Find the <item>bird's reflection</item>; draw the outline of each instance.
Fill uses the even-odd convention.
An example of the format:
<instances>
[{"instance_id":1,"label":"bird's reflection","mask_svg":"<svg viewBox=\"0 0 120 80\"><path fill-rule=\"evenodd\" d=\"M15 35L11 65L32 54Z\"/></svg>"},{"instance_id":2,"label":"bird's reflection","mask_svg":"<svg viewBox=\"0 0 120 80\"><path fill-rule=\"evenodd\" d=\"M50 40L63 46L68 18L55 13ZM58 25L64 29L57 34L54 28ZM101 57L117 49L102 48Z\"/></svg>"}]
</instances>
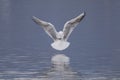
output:
<instances>
[{"instance_id":1,"label":"bird's reflection","mask_svg":"<svg viewBox=\"0 0 120 80\"><path fill-rule=\"evenodd\" d=\"M58 55L53 56L51 62L52 62L52 66L45 74L43 78L42 76L42 80L49 80L47 79L52 80L80 80L80 78L77 74L77 72L72 71L72 70L69 65L69 57L66 56L62 54L58 54Z\"/></svg>"}]
</instances>

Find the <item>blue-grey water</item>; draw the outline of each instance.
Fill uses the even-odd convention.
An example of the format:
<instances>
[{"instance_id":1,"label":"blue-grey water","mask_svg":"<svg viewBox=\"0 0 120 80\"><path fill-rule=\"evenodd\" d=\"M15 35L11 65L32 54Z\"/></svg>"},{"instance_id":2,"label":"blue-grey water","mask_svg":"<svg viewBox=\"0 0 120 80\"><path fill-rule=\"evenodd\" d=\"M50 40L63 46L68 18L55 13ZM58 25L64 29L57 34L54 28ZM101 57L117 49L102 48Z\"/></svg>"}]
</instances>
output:
<instances>
[{"instance_id":1,"label":"blue-grey water","mask_svg":"<svg viewBox=\"0 0 120 80\"><path fill-rule=\"evenodd\" d=\"M120 0L0 0L0 80L120 80L120 36L119 38L120 30L119 24L120 18ZM61 30L65 22L69 20L83 12L84 11L86 12L86 16L76 28L73 32L68 41L71 43L69 48L63 51L57 51L53 49L50 45L52 41L49 36L47 36L41 27L35 24L32 20L32 16L38 17L55 25L57 30ZM70 59L70 65L66 67L62 70L57 70L53 67L51 63L51 58L56 54L63 54L67 55Z\"/></svg>"}]
</instances>

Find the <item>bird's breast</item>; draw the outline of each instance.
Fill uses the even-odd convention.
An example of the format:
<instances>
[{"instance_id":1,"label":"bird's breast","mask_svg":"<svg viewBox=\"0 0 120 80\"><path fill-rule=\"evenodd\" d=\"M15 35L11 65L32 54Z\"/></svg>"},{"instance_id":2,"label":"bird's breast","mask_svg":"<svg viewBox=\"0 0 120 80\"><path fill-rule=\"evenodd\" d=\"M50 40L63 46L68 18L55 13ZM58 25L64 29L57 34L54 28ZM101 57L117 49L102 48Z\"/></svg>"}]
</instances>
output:
<instances>
[{"instance_id":1,"label":"bird's breast","mask_svg":"<svg viewBox=\"0 0 120 80\"><path fill-rule=\"evenodd\" d=\"M63 50L67 48L68 46L69 48L70 43L66 41L62 40L57 40L55 41L51 44L52 48L56 49L57 50Z\"/></svg>"}]
</instances>

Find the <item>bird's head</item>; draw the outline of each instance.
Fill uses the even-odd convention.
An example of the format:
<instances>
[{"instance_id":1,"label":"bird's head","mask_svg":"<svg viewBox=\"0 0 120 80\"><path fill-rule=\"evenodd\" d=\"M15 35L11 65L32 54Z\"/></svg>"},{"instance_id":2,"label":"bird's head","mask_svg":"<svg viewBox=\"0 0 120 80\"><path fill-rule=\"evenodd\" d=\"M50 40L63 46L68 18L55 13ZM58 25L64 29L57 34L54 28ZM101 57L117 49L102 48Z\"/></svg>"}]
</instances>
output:
<instances>
[{"instance_id":1,"label":"bird's head","mask_svg":"<svg viewBox=\"0 0 120 80\"><path fill-rule=\"evenodd\" d=\"M64 35L63 31L59 31L57 37L59 38L57 39L62 39Z\"/></svg>"},{"instance_id":2,"label":"bird's head","mask_svg":"<svg viewBox=\"0 0 120 80\"><path fill-rule=\"evenodd\" d=\"M57 32L61 35L63 35L63 31L61 31Z\"/></svg>"}]
</instances>

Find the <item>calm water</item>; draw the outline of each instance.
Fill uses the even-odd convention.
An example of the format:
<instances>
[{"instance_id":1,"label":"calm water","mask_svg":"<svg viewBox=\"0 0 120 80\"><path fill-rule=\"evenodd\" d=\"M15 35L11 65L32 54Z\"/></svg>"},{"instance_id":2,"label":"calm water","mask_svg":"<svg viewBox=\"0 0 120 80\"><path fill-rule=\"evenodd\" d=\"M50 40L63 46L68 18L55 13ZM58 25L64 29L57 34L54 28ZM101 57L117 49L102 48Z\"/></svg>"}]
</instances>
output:
<instances>
[{"instance_id":1,"label":"calm water","mask_svg":"<svg viewBox=\"0 0 120 80\"><path fill-rule=\"evenodd\" d=\"M120 14L120 0L91 0L93 1L85 0L69 0L69 2L66 0L29 0L0 0L0 80L120 80L120 36L119 38L120 30L119 24L120 18L119 19ZM34 23L31 19L33 15L42 19L50 22L54 24L57 30L62 29L63 24L68 20L74 17L83 12L84 11L86 12L86 16L77 28L72 34L69 39L71 43L70 47L64 51L57 51L52 49L50 45L52 41L45 33L42 28L41 28ZM67 55L70 59L70 65L69 65L63 69L58 69L51 64L51 57L56 54L63 54Z\"/></svg>"},{"instance_id":2,"label":"calm water","mask_svg":"<svg viewBox=\"0 0 120 80\"><path fill-rule=\"evenodd\" d=\"M49 52L43 51L42 50L39 54L39 49L29 49L31 48L24 49L20 48L22 49L13 48L15 49L1 49L0 64L0 79L7 80L119 80L120 78L120 71L115 71L110 70L108 65L103 65L105 66L98 67L101 66L97 64L99 63L91 63L84 65L86 64L81 64L78 60L77 62L71 61L69 66L68 66L63 69L57 69L51 65L51 61L50 61L52 56L54 56L54 54L49 54ZM90 65L93 65L91 69L87 67L91 67L92 66ZM90 62L92 60L91 58ZM97 68L99 67L99 69ZM35 52L37 53L34 53Z\"/></svg>"}]
</instances>

